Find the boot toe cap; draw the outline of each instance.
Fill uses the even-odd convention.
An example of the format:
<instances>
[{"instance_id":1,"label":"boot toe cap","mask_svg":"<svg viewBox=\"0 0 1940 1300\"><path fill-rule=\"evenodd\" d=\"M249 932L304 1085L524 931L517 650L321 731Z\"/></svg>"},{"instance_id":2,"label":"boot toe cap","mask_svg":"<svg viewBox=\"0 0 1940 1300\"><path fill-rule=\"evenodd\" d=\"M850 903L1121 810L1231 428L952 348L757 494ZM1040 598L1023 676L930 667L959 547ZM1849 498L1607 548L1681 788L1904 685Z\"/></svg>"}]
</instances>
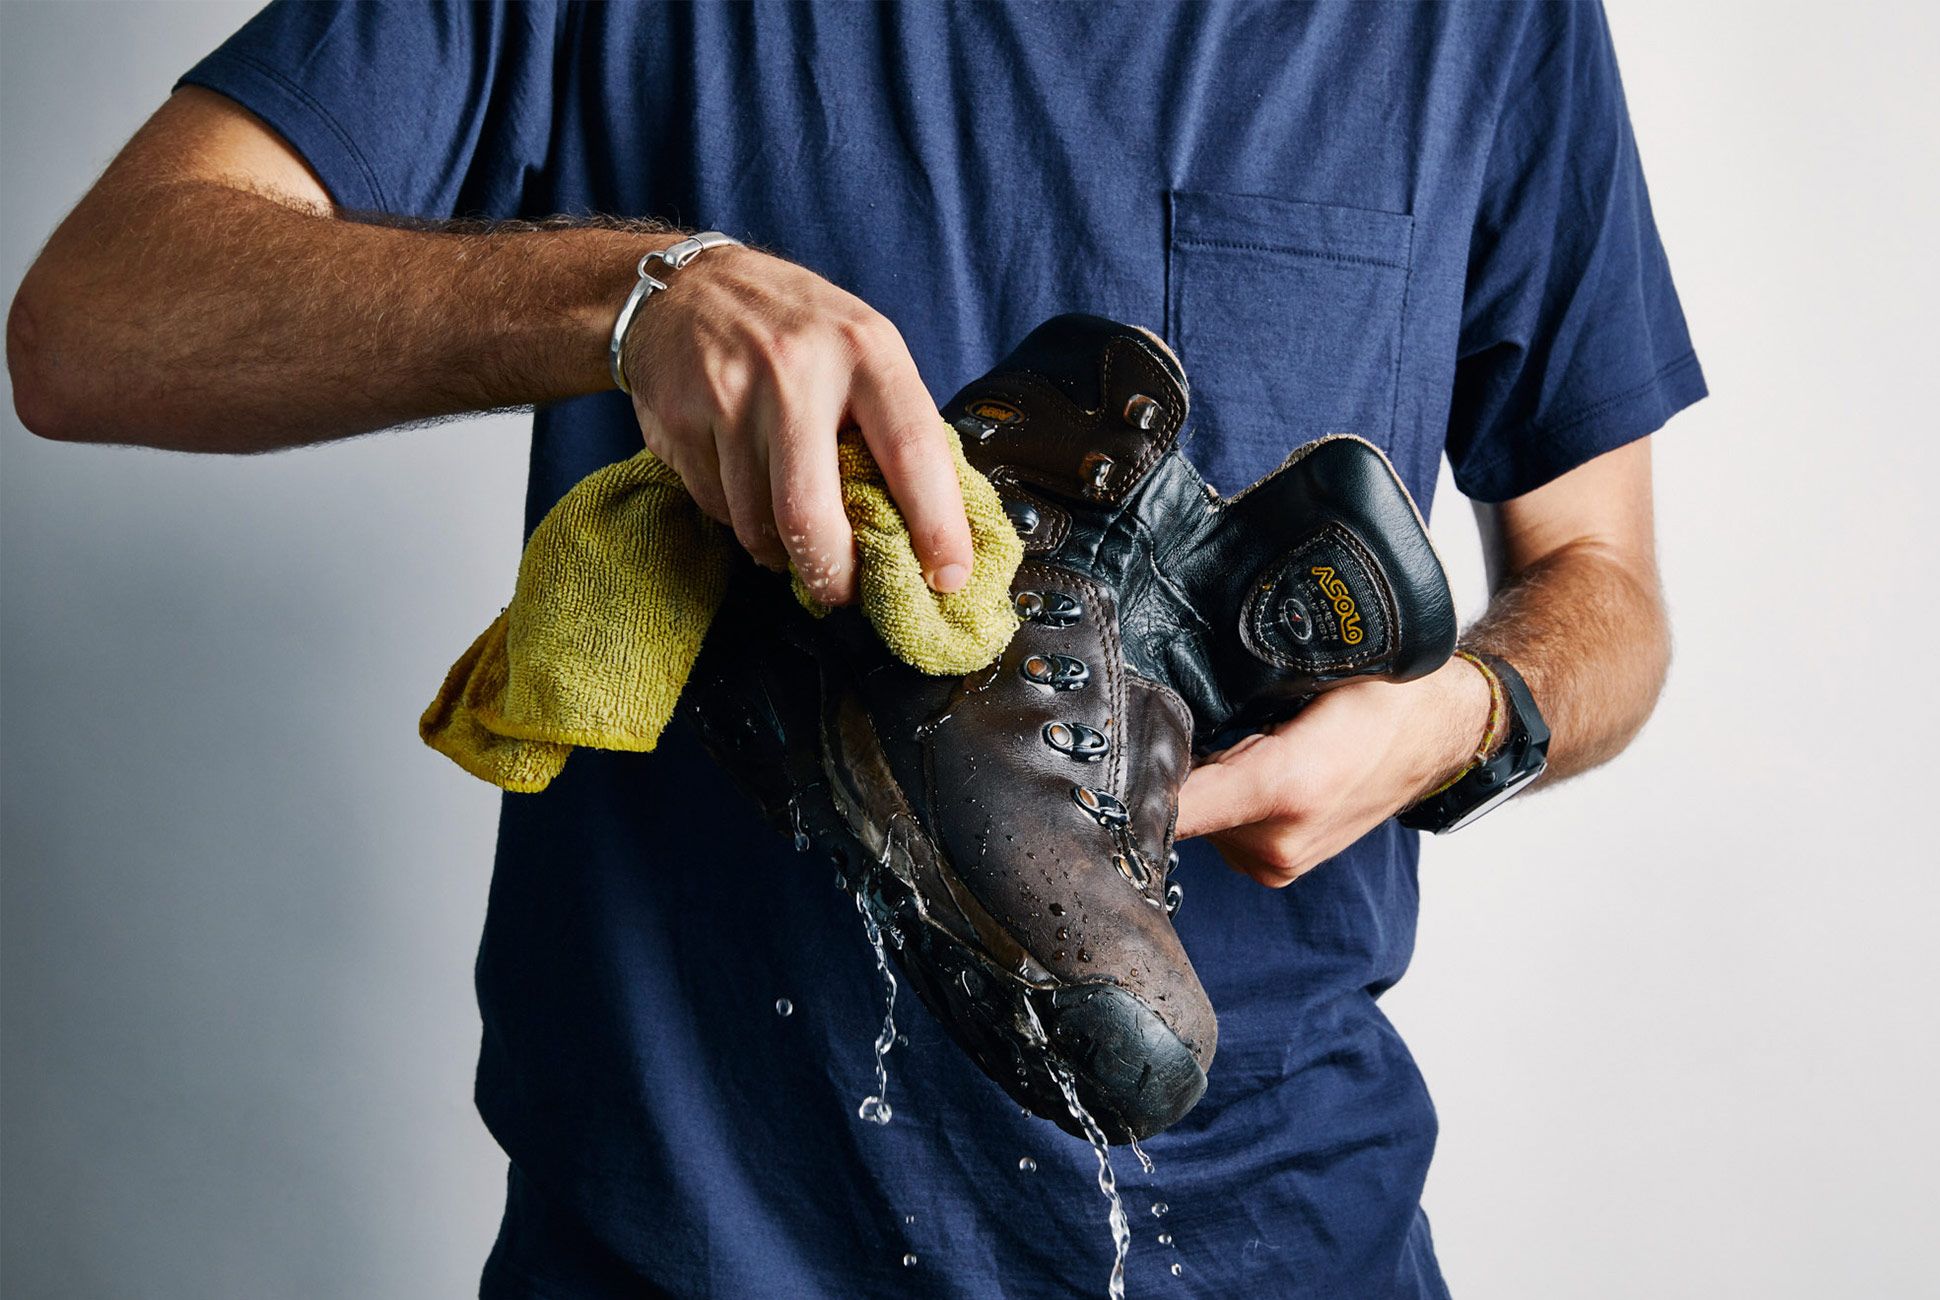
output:
<instances>
[{"instance_id":1,"label":"boot toe cap","mask_svg":"<svg viewBox=\"0 0 1940 1300\"><path fill-rule=\"evenodd\" d=\"M1211 1026L1215 1023L1208 1003L1202 1016L1188 1016L1187 1021L1201 1021L1208 1031L1191 1044L1147 1002L1117 985L1099 984L1060 991L1054 998L1046 1027L1054 1053L1071 1070L1078 1095L1111 1141L1148 1137L1172 1125L1194 1107L1206 1089L1206 1068L1212 1056Z\"/></svg>"}]
</instances>

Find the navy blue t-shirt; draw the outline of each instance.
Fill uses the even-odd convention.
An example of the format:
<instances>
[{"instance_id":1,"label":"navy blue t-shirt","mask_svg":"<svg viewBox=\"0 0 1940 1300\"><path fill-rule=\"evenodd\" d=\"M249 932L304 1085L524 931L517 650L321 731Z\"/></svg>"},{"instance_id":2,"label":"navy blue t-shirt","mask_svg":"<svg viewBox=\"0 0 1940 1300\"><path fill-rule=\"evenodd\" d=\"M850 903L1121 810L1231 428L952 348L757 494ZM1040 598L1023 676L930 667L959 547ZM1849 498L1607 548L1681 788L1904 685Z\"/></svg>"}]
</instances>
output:
<instances>
[{"instance_id":1,"label":"navy blue t-shirt","mask_svg":"<svg viewBox=\"0 0 1940 1300\"><path fill-rule=\"evenodd\" d=\"M899 325L932 392L944 398L1053 313L1084 310L1158 328L1184 359L1194 390L1188 453L1222 491L1244 487L1314 436L1350 430L1382 446L1425 508L1445 453L1464 493L1501 501L1654 429L1705 391L1651 216L1602 11L1593 5L1255 7L1069 4L738 6L276 3L185 78L239 100L295 145L342 207L429 218L611 213L724 229L798 260L867 300ZM1111 1251L1089 1149L1012 1105L905 996L886 1128L859 1121L882 999L858 916L823 865L795 856L678 728L652 756L578 752L545 794L507 796L477 982L484 1027L477 1105L513 1163L506 1223L484 1279L488 1296L1047 1296L1102 1292ZM1415 837L1389 823L1288 889L1273 893L1226 869L1202 842L1183 846L1181 933L1221 1018L1220 1046L1203 1103L1150 1147L1157 1174L1117 1161L1136 1231L1128 1278L1133 1295L1367 1297L1445 1295L1418 1201L1437 1126L1420 1074L1374 1000L1408 965L1418 905ZM535 422L526 527L578 479L641 445L626 399L614 392L542 409Z\"/></svg>"}]
</instances>

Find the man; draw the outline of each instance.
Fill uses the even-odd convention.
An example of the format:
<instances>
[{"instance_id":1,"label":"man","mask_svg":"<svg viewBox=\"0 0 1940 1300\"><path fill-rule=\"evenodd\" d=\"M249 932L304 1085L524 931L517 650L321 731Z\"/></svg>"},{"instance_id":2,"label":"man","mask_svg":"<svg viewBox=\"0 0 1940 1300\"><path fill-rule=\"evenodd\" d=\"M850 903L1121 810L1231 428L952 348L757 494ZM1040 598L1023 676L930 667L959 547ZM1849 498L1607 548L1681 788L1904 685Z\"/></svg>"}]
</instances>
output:
<instances>
[{"instance_id":1,"label":"man","mask_svg":"<svg viewBox=\"0 0 1940 1300\"><path fill-rule=\"evenodd\" d=\"M792 563L831 602L853 597L855 564L836 492L835 430L859 425L909 521L931 585L954 590L972 557L932 397L977 374L1038 320L1072 309L1153 325L1181 354L1195 386L1191 456L1220 490L1237 491L1315 435L1352 430L1382 446L1425 509L1441 455L1492 520L1498 590L1464 643L1515 667L1551 727L1550 780L1618 753L1651 711L1669 654L1653 559L1648 435L1705 391L1652 221L1602 14L1596 7L732 7L276 4L191 72L51 239L13 303L7 347L22 422L44 436L212 451L269 451L492 406L537 405L526 527L579 478L648 444L764 564ZM507 797L478 981L485 1030L477 1103L511 1160L507 1210L484 1295L1056 1295L1100 1289L1110 1248L1083 1146L1020 1114L920 1013L904 1014L893 1124L858 1123L880 1005L854 911L767 832L682 730L649 757L581 751L544 795ZM1181 801L1183 936L1222 1020L1220 1052L1199 1108L1151 1145L1159 1172L1139 1186L1130 1286L1147 1294L1444 1296L1419 1198L1436 1126L1421 1078L1373 999L1406 969L1416 911L1416 840L1392 816L1468 763L1496 702L1487 676L1460 660L1418 683L1349 685L1194 773ZM642 254L679 238L638 219L729 231L760 247L707 249L644 306L626 344L632 400L612 388L605 346Z\"/></svg>"}]
</instances>

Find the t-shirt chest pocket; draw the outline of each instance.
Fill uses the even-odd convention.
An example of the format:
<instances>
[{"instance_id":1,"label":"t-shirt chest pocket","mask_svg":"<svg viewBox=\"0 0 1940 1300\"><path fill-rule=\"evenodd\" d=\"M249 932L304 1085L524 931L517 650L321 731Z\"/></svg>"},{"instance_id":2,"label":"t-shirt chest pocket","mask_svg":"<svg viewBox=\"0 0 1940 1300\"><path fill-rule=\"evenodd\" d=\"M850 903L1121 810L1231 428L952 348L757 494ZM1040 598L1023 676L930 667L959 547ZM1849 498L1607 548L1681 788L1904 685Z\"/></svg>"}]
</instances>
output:
<instances>
[{"instance_id":1,"label":"t-shirt chest pocket","mask_svg":"<svg viewBox=\"0 0 1940 1300\"><path fill-rule=\"evenodd\" d=\"M1329 433L1356 433L1385 448L1391 444L1412 241L1411 216L1302 202L1268 196L1176 190L1170 196L1166 335L1182 355L1191 382L1194 430L1188 453L1215 486L1230 494L1272 470L1291 448Z\"/></svg>"}]
</instances>

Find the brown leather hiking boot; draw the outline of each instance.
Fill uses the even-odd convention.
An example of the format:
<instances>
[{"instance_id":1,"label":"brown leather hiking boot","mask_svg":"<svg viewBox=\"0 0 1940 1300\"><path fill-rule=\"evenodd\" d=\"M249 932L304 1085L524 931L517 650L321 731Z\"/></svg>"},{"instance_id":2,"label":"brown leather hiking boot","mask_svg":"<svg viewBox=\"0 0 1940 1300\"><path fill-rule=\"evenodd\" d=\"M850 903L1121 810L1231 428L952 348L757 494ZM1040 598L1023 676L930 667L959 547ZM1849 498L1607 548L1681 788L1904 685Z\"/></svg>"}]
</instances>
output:
<instances>
[{"instance_id":1,"label":"brown leather hiking boot","mask_svg":"<svg viewBox=\"0 0 1940 1300\"><path fill-rule=\"evenodd\" d=\"M710 749L784 827L832 852L865 909L896 943L898 961L926 1004L991 1078L1029 1109L1082 1137L1067 1086L1113 1142L1155 1134L1187 1113L1203 1092L1218 1033L1214 1013L1170 922L1181 893L1169 876L1177 798L1193 757L1289 714L1322 689L1361 676L1408 680L1432 671L1452 653L1456 626L1445 576L1411 500L1379 450L1359 439L1334 436L1299 449L1273 475L1231 500L1219 500L1176 450L1189 392L1179 360L1148 331L1076 314L1050 320L944 408L974 464L994 481L1027 548L1013 588L1022 627L997 662L960 680L928 677L894 659L857 610L807 617L779 579L743 565L691 681L686 705Z\"/></svg>"}]
</instances>

